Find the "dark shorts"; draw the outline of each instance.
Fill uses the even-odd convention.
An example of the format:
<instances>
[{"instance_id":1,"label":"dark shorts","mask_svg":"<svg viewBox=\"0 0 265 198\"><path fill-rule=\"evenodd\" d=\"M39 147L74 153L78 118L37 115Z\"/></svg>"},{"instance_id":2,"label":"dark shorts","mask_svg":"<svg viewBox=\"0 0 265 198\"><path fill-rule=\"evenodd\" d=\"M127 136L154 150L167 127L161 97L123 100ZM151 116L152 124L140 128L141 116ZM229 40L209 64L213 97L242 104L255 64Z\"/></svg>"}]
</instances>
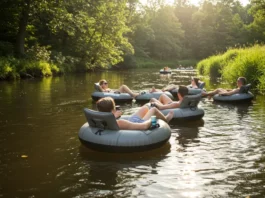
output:
<instances>
[{"instance_id":1,"label":"dark shorts","mask_svg":"<svg viewBox=\"0 0 265 198\"><path fill-rule=\"evenodd\" d=\"M132 116L127 120L134 123L142 123L146 121L142 119L138 116L134 115Z\"/></svg>"}]
</instances>

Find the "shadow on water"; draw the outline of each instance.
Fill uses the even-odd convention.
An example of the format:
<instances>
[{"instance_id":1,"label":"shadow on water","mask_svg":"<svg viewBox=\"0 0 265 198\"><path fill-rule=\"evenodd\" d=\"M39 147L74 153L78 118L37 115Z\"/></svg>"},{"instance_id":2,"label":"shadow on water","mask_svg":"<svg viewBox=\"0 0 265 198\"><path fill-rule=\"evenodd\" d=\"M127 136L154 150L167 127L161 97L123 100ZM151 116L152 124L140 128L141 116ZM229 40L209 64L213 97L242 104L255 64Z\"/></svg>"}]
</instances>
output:
<instances>
[{"instance_id":1,"label":"shadow on water","mask_svg":"<svg viewBox=\"0 0 265 198\"><path fill-rule=\"evenodd\" d=\"M95 151L87 148L83 146L80 146L79 152L83 160L88 161L106 161L111 162L109 161L122 162L134 161L143 160L156 159L160 159L166 156L170 151L171 146L169 142L166 143L166 144L161 147L148 151L143 152L127 153L112 153Z\"/></svg>"},{"instance_id":2,"label":"shadow on water","mask_svg":"<svg viewBox=\"0 0 265 198\"><path fill-rule=\"evenodd\" d=\"M179 134L178 135L176 138L176 141L178 141L178 143L184 147L188 146L191 143L199 143L200 141L201 140L197 139L198 137L199 131L199 127L191 127L193 128L186 126L187 127L181 126L183 127L177 127L179 128L175 131Z\"/></svg>"},{"instance_id":3,"label":"shadow on water","mask_svg":"<svg viewBox=\"0 0 265 198\"><path fill-rule=\"evenodd\" d=\"M212 103L220 107L230 109L228 110L234 111L238 113L240 119L241 119L245 116L248 115L248 112L251 106L253 106L253 104L250 100L250 102L238 103L231 103L219 102L215 101Z\"/></svg>"},{"instance_id":4,"label":"shadow on water","mask_svg":"<svg viewBox=\"0 0 265 198\"><path fill-rule=\"evenodd\" d=\"M144 152L130 153L125 154L115 153L108 153L95 151L88 149L84 146L80 146L79 151L82 163L80 169L81 169L88 174L84 177L87 181L86 184L81 186L78 193L80 196L85 195L91 197L126 197L131 196L133 191L135 194L136 181L139 183L143 182L145 186L150 185L143 175L150 174L158 175L157 171L158 163L162 161L167 158L167 154L169 154L171 146L168 141L166 144L159 148L152 150ZM142 192L136 192L137 194Z\"/></svg>"},{"instance_id":5,"label":"shadow on water","mask_svg":"<svg viewBox=\"0 0 265 198\"><path fill-rule=\"evenodd\" d=\"M203 119L195 120L184 120L172 119L169 124L172 127L176 127L174 126L181 127L203 127L204 125L204 121Z\"/></svg>"}]
</instances>

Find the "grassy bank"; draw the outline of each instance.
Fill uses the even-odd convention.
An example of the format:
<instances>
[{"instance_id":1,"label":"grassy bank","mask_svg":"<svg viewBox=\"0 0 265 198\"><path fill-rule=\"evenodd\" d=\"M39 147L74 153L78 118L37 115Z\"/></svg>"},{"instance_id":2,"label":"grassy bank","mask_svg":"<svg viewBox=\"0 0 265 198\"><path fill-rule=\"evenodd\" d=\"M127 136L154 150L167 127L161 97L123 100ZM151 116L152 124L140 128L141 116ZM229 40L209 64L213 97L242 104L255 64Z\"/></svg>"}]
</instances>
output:
<instances>
[{"instance_id":1,"label":"grassy bank","mask_svg":"<svg viewBox=\"0 0 265 198\"><path fill-rule=\"evenodd\" d=\"M152 68L156 67L157 68L161 68L167 66L171 68L175 68L181 65L185 67L186 66L195 66L197 62L197 60L158 60L147 58L136 57L135 59L136 59L137 68L148 68L152 67Z\"/></svg>"},{"instance_id":2,"label":"grassy bank","mask_svg":"<svg viewBox=\"0 0 265 198\"><path fill-rule=\"evenodd\" d=\"M0 57L0 80L14 79L19 78L24 78L28 77L32 78L35 77L39 77L55 75L61 73L60 69L54 64L45 61L41 61L24 59L17 59L13 57Z\"/></svg>"},{"instance_id":3,"label":"grassy bank","mask_svg":"<svg viewBox=\"0 0 265 198\"><path fill-rule=\"evenodd\" d=\"M236 80L239 76L243 76L247 78L248 82L251 83L253 88L257 88L260 93L265 93L265 46L255 45L256 46L245 48L233 49L229 49L226 53L218 55L212 56L199 62L197 65L197 69L201 75L213 77L213 78L218 77L222 77L223 80L234 84Z\"/></svg>"}]
</instances>

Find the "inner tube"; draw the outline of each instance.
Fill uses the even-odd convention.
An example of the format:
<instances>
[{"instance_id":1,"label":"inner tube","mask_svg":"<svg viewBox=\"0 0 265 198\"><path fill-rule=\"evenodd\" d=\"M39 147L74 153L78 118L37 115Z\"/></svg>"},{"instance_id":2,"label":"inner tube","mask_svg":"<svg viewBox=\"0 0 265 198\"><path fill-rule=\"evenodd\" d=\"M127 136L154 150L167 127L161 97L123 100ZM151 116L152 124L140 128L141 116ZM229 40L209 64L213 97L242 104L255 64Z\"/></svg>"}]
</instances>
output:
<instances>
[{"instance_id":1,"label":"inner tube","mask_svg":"<svg viewBox=\"0 0 265 198\"><path fill-rule=\"evenodd\" d=\"M135 100L139 102L144 101L146 101L144 102L151 100L149 99L154 98L159 99L159 97L163 94L167 95L168 97L172 99L174 98L172 94L171 93L166 91L167 92L153 92L151 93L147 91L142 91L140 95L136 96Z\"/></svg>"},{"instance_id":2,"label":"inner tube","mask_svg":"<svg viewBox=\"0 0 265 198\"><path fill-rule=\"evenodd\" d=\"M201 94L204 90L197 88L188 88L188 94L190 95L194 95ZM171 90L173 91L169 91L174 95L177 95L178 91L178 88L175 89Z\"/></svg>"},{"instance_id":3,"label":"inner tube","mask_svg":"<svg viewBox=\"0 0 265 198\"><path fill-rule=\"evenodd\" d=\"M171 74L172 71L170 70L165 70L161 69L160 72L160 74Z\"/></svg>"},{"instance_id":4,"label":"inner tube","mask_svg":"<svg viewBox=\"0 0 265 198\"><path fill-rule=\"evenodd\" d=\"M251 101L254 97L254 96L249 90L251 86L251 84L247 84L240 87L239 92L239 93L227 96L222 95L218 94L214 95L213 98L214 101L227 102L246 102Z\"/></svg>"},{"instance_id":5,"label":"inner tube","mask_svg":"<svg viewBox=\"0 0 265 198\"><path fill-rule=\"evenodd\" d=\"M226 102L244 102L251 101L254 97L254 95L250 92L246 93L239 93L228 96L225 96L217 94L213 96L213 100L215 101Z\"/></svg>"},{"instance_id":6,"label":"inner tube","mask_svg":"<svg viewBox=\"0 0 265 198\"><path fill-rule=\"evenodd\" d=\"M184 97L181 103L179 108L170 109L160 110L164 115L166 115L171 111L175 112L174 113L172 121L181 120L200 120L204 115L204 111L203 109L198 107L198 103L200 102L201 96L200 94L196 95L189 95Z\"/></svg>"},{"instance_id":7,"label":"inner tube","mask_svg":"<svg viewBox=\"0 0 265 198\"><path fill-rule=\"evenodd\" d=\"M95 111L85 108L84 111L87 121L80 129L78 135L80 140L82 144L91 149L100 151L109 152L131 152L146 151L152 149L157 148L161 146L167 142L171 135L171 130L168 124L162 120L157 119L157 122L160 126L157 128L150 130L142 131L144 130L120 130L113 114L108 112L99 112Z\"/></svg>"},{"instance_id":8,"label":"inner tube","mask_svg":"<svg viewBox=\"0 0 265 198\"><path fill-rule=\"evenodd\" d=\"M203 93L201 92L205 92L205 88L204 90L205 83L203 82L199 82L199 87L197 88L193 88L189 86L187 86L188 90L188 94L191 95L197 95ZM169 91L174 95L177 95L178 91L178 88L175 89L171 90L173 91Z\"/></svg>"},{"instance_id":9,"label":"inner tube","mask_svg":"<svg viewBox=\"0 0 265 198\"><path fill-rule=\"evenodd\" d=\"M103 92L101 91L99 83L94 83L95 92L93 92L91 96L93 100L97 101L98 100L105 97L109 97L113 98L116 102L131 102L133 99L133 97L127 93L111 92Z\"/></svg>"},{"instance_id":10,"label":"inner tube","mask_svg":"<svg viewBox=\"0 0 265 198\"><path fill-rule=\"evenodd\" d=\"M98 100L105 97L109 97L113 98L116 102L130 102L134 99L127 93L123 93L107 92L100 92L97 91L93 92L91 96L93 100L97 101Z\"/></svg>"}]
</instances>

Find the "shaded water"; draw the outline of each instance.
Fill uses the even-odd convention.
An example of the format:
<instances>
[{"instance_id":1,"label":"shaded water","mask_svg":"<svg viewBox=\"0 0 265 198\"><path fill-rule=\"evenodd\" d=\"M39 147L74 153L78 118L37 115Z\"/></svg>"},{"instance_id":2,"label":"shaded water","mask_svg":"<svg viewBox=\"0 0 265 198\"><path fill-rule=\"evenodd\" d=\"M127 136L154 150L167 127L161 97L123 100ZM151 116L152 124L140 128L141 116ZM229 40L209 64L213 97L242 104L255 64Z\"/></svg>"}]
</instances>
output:
<instances>
[{"instance_id":1,"label":"shaded water","mask_svg":"<svg viewBox=\"0 0 265 198\"><path fill-rule=\"evenodd\" d=\"M120 72L116 71L100 72L91 74L28 80L23 80L15 82L0 82L0 197L245 197L249 195L253 197L263 197L265 193L265 137L265 96L257 96L252 104L241 104L235 105L216 103L203 99L199 104L206 111L203 120L175 125L171 125L172 135L168 143L159 149L146 152L130 154L111 154L92 151L82 146L78 139L78 130L85 122L83 111L84 107L95 109L95 105L92 101L90 96L93 91L93 83L103 78L107 79L111 88L116 88L121 84L126 84L134 90L148 89L154 85L159 88L171 83L182 84L189 84L190 77L196 75L191 72L181 72L174 71L172 75L159 75L157 70L132 70ZM121 105L125 114L130 114L140 105L136 103ZM219 85L208 83L206 88L210 89Z\"/></svg>"}]
</instances>

